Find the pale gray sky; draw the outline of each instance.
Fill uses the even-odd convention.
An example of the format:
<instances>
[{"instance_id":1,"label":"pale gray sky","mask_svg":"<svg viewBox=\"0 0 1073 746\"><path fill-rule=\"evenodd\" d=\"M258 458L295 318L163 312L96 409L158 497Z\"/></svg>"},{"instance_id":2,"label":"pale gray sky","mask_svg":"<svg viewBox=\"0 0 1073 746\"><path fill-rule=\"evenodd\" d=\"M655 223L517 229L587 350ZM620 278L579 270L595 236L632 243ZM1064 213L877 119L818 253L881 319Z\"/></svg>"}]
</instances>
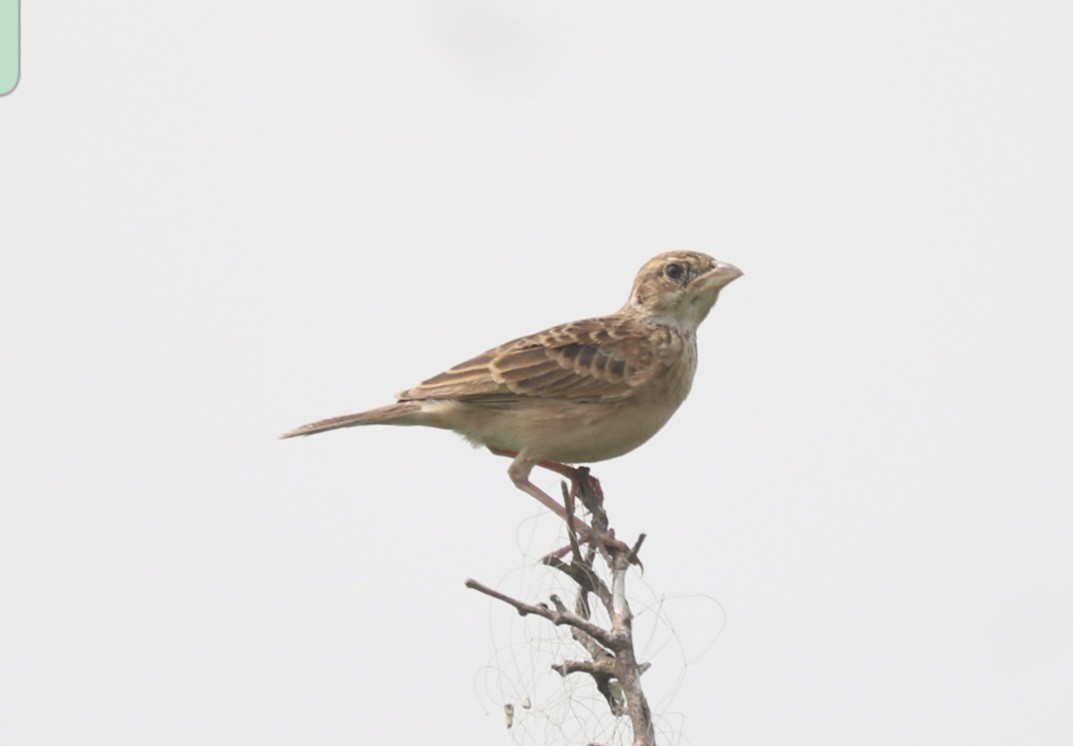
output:
<instances>
[{"instance_id":1,"label":"pale gray sky","mask_svg":"<svg viewBox=\"0 0 1073 746\"><path fill-rule=\"evenodd\" d=\"M645 578L632 580L639 606L661 598L673 636L645 677L662 726L688 744L1066 744L1073 740L1073 394L1073 209L1073 10L1063 2L725 3L498 2L100 3L23 5L22 82L0 105L0 199L3 459L0 488L0 741L24 744L510 743L500 706L534 696L516 742L549 744L592 704L561 712L556 677L531 655L517 616L462 587L465 577L537 593L545 579L533 560L552 543L555 524L509 484L505 461L471 449L452 434L414 429L361 429L278 443L276 434L308 420L385 404L393 393L507 338L619 307L639 265L667 248L699 248L744 269L700 331L700 367L690 400L653 442L597 469L620 532L647 532Z\"/></svg>"}]
</instances>

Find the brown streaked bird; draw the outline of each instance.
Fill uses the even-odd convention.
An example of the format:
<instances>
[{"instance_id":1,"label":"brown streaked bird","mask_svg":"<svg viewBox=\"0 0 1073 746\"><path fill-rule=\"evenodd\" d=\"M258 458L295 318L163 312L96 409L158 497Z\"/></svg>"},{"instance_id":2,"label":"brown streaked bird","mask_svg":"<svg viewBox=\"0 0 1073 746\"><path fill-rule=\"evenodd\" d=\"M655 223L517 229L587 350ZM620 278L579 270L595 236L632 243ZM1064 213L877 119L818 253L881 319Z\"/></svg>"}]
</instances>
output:
<instances>
[{"instance_id":1,"label":"brown streaked bird","mask_svg":"<svg viewBox=\"0 0 1073 746\"><path fill-rule=\"evenodd\" d=\"M507 471L514 485L565 519L564 508L528 479L537 464L569 477L576 487L580 474L571 464L596 462L623 455L647 441L667 422L689 393L697 364L696 330L716 301L721 289L743 274L738 268L698 252L676 251L656 255L639 270L626 305L611 315L568 323L507 342L396 395L396 403L368 411L321 420L285 433L282 438L309 435L333 429L372 424L417 425L453 430L472 443L513 459Z\"/></svg>"}]
</instances>

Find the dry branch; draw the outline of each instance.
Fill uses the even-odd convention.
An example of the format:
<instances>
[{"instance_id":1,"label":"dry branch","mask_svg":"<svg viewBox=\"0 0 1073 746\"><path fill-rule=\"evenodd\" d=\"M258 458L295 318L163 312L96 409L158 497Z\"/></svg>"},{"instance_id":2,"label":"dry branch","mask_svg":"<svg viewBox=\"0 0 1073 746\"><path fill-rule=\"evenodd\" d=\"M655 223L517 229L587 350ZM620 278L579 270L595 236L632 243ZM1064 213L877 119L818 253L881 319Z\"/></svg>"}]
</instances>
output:
<instances>
[{"instance_id":1,"label":"dry branch","mask_svg":"<svg viewBox=\"0 0 1073 746\"><path fill-rule=\"evenodd\" d=\"M551 668L564 677L577 673L590 675L614 717L628 715L632 726L634 746L655 746L655 735L650 710L641 685L641 677L650 665L637 663L633 641L632 616L625 594L626 575L631 565L641 565L637 555L646 535L641 534L632 547L617 541L605 542L598 546L580 544L574 528L574 502L580 502L590 514L590 527L608 536L614 537L603 504L603 495L598 482L584 468L570 490L563 484L564 501L566 505L569 545L544 557L543 563L561 573L576 585L574 611L569 610L560 597L550 594L548 603L529 603L495 590L473 579L466 580L466 586L511 606L521 615L534 615L570 629L572 638L588 653L589 659L561 661ZM595 597L607 612L609 625L606 629L591 620L590 597ZM610 583L605 582L597 567L610 576Z\"/></svg>"}]
</instances>

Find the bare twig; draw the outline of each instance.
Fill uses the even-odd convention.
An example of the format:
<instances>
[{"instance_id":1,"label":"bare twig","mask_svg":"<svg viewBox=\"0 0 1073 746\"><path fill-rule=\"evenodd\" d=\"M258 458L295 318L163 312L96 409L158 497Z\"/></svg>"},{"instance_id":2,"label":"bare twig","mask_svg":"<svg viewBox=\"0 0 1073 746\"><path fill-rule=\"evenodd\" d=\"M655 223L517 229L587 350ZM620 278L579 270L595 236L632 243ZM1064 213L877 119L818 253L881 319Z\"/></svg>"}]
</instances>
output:
<instances>
[{"instance_id":1,"label":"bare twig","mask_svg":"<svg viewBox=\"0 0 1073 746\"><path fill-rule=\"evenodd\" d=\"M570 549L575 559L580 559L581 552L576 533L574 529L574 515L575 503L572 492L567 487L566 482L560 482L564 503L567 513L567 531L570 544Z\"/></svg>"},{"instance_id":2,"label":"bare twig","mask_svg":"<svg viewBox=\"0 0 1073 746\"><path fill-rule=\"evenodd\" d=\"M472 579L466 581L466 586L512 606L521 615L534 615L570 629L572 638L588 653L589 660L565 660L551 667L563 677L578 673L590 675L614 716L629 716L632 726L634 746L655 746L655 734L648 703L641 686L641 676L649 667L648 663L638 663L633 645L632 614L626 598L626 575L631 565L641 566L638 554L646 536L641 533L632 548L615 539L604 506L604 496L598 481L582 466L569 490L562 484L569 545L546 555L541 562L560 572L576 585L573 613L555 593L549 596L550 604L530 604L492 589ZM592 530L611 541L586 537L587 546L582 547L575 532L581 521L575 521L574 511L577 500L589 511ZM604 608L610 621L608 629L591 621L590 595L596 597ZM603 562L601 571L596 568L597 557ZM568 563L562 559L567 553L572 558Z\"/></svg>"},{"instance_id":3,"label":"bare twig","mask_svg":"<svg viewBox=\"0 0 1073 746\"><path fill-rule=\"evenodd\" d=\"M534 605L526 603L494 590L473 579L468 579L465 584L468 588L473 589L511 605L523 616L533 614L547 619L556 625L569 625L585 632L606 647L613 648L616 643L612 635L602 628L565 610L551 609L544 604Z\"/></svg>"},{"instance_id":4,"label":"bare twig","mask_svg":"<svg viewBox=\"0 0 1073 746\"><path fill-rule=\"evenodd\" d=\"M560 571L572 579L581 589L594 594L607 606L610 602L610 592L606 585L598 576L593 569L590 562L575 562L567 564L557 558L549 556L544 558L543 563Z\"/></svg>"}]
</instances>

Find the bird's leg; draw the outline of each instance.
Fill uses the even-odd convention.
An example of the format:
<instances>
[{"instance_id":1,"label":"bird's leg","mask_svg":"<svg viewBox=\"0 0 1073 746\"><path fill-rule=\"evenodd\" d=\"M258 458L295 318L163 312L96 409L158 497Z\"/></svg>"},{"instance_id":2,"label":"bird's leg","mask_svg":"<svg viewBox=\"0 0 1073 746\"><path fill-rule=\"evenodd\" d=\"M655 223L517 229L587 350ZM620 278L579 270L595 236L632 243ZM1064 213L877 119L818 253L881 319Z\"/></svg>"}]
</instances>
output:
<instances>
[{"instance_id":1,"label":"bird's leg","mask_svg":"<svg viewBox=\"0 0 1073 746\"><path fill-rule=\"evenodd\" d=\"M565 508L530 481L529 476L534 466L538 464L518 453L508 469L508 474L516 487L536 499L565 521L569 527L577 530L587 542L610 548L630 550L627 546L615 538L613 534L595 529L579 519L570 515ZM582 473L567 466L581 478ZM504 452L492 451L498 455L508 455ZM549 462L561 466L565 466L554 462Z\"/></svg>"},{"instance_id":2,"label":"bird's leg","mask_svg":"<svg viewBox=\"0 0 1073 746\"><path fill-rule=\"evenodd\" d=\"M554 472L569 479L571 484L571 495L576 496L583 496L586 488L591 490L590 494L595 495L597 504L602 504L603 500L602 488L598 480L585 468L579 468L559 462L550 460L541 460L534 464ZM489 450L494 454L515 459L519 456L518 452L499 449L489 446ZM588 502L583 498L583 503Z\"/></svg>"},{"instance_id":3,"label":"bird's leg","mask_svg":"<svg viewBox=\"0 0 1073 746\"><path fill-rule=\"evenodd\" d=\"M519 489L534 498L580 532L587 538L592 538L595 534L589 526L575 517L571 518L565 508L529 480L529 476L535 463L519 455L514 458L507 472L514 485Z\"/></svg>"},{"instance_id":4,"label":"bird's leg","mask_svg":"<svg viewBox=\"0 0 1073 746\"><path fill-rule=\"evenodd\" d=\"M584 506L591 513L596 513L597 509L603 504L603 492L599 480L592 476L587 467L575 467L555 461L540 461L537 465L567 477L570 481L571 486L570 493L572 497L579 498Z\"/></svg>"},{"instance_id":5,"label":"bird's leg","mask_svg":"<svg viewBox=\"0 0 1073 746\"><path fill-rule=\"evenodd\" d=\"M592 525L599 530L605 529L607 521L603 506L604 495L599 481L593 477L587 467L576 467L577 479L571 482L571 496L579 499L592 516Z\"/></svg>"}]
</instances>

